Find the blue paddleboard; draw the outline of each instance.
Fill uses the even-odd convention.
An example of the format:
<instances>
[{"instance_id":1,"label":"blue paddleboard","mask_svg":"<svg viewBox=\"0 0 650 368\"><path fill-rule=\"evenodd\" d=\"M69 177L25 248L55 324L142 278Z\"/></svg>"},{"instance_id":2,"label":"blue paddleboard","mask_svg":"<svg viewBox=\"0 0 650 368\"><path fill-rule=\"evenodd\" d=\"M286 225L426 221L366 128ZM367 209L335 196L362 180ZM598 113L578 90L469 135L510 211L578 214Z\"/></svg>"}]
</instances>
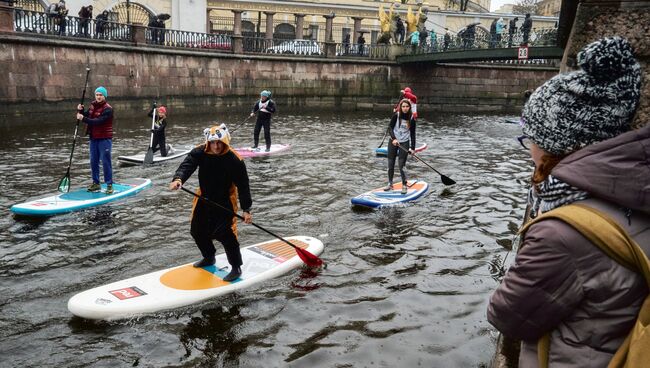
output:
<instances>
[{"instance_id":1,"label":"blue paddleboard","mask_svg":"<svg viewBox=\"0 0 650 368\"><path fill-rule=\"evenodd\" d=\"M354 205L376 208L384 207L401 203L415 200L425 194L429 186L427 182L415 180L417 181L407 182L408 189L406 194L401 194L402 183L393 184L393 190L385 191L381 188L372 190L359 195L351 199L351 204Z\"/></svg>"},{"instance_id":2,"label":"blue paddleboard","mask_svg":"<svg viewBox=\"0 0 650 368\"><path fill-rule=\"evenodd\" d=\"M388 147L380 147L375 149L375 152L377 156L387 156L388 151L387 148ZM416 153L420 152L424 150L428 147L426 143L424 143L416 147L415 151Z\"/></svg>"},{"instance_id":3,"label":"blue paddleboard","mask_svg":"<svg viewBox=\"0 0 650 368\"><path fill-rule=\"evenodd\" d=\"M47 197L34 200L12 206L10 210L15 214L29 216L49 216L57 214L65 213L100 205L133 195L151 185L150 179L135 178L123 181L122 183L113 183L113 188L114 192L111 194L105 194L106 185L102 183L100 192L88 192L85 188L81 188L65 193L59 193Z\"/></svg>"}]
</instances>

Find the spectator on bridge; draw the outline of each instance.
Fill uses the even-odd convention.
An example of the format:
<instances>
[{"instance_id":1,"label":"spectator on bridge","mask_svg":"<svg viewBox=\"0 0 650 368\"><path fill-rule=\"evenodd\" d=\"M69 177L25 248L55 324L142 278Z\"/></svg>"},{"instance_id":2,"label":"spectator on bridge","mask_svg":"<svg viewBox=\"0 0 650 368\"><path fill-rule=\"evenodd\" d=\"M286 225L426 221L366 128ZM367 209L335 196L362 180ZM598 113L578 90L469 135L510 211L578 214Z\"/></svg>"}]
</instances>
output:
<instances>
[{"instance_id":1,"label":"spectator on bridge","mask_svg":"<svg viewBox=\"0 0 650 368\"><path fill-rule=\"evenodd\" d=\"M632 131L631 124L639 104L643 75L630 44L619 36L593 42L578 53L578 63L582 70L555 76L534 91L522 112L523 134L520 141L530 153L535 165L532 177L531 215L538 220L524 230L515 260L489 301L487 320L506 336L522 340L518 367L540 367L543 360L551 367L640 367L645 365L635 353L647 352L647 344L633 338L631 331L647 336L643 326L648 310L647 272L639 271L637 262L618 256L617 245L637 250L636 259L647 264L650 253L650 198L648 194L650 125ZM546 217L566 210L564 219ZM582 219L601 225L580 224Z\"/></svg>"},{"instance_id":2,"label":"spectator on bridge","mask_svg":"<svg viewBox=\"0 0 650 368\"><path fill-rule=\"evenodd\" d=\"M59 27L59 35L65 35L66 33L67 21L68 12L69 12L66 6L65 1L61 0L62 1L59 1L57 9L58 9L58 18L57 16Z\"/></svg>"},{"instance_id":3,"label":"spectator on bridge","mask_svg":"<svg viewBox=\"0 0 650 368\"><path fill-rule=\"evenodd\" d=\"M513 42L513 38L516 31L516 24L518 20L518 17L515 17L509 22L508 33L509 34L508 39L508 47L512 47Z\"/></svg>"},{"instance_id":4,"label":"spectator on bridge","mask_svg":"<svg viewBox=\"0 0 650 368\"><path fill-rule=\"evenodd\" d=\"M410 43L412 47L412 50L415 51L419 44L420 39L419 34L419 32L416 28L416 30L408 36L410 36Z\"/></svg>"},{"instance_id":5,"label":"spectator on bridge","mask_svg":"<svg viewBox=\"0 0 650 368\"><path fill-rule=\"evenodd\" d=\"M396 34L395 39L397 43L402 44L404 43L405 33L405 27L403 22L399 16L398 14L396 22Z\"/></svg>"},{"instance_id":6,"label":"spectator on bridge","mask_svg":"<svg viewBox=\"0 0 650 368\"><path fill-rule=\"evenodd\" d=\"M476 31L476 24L470 24L462 31L462 35L460 32L461 37L463 41L463 47L466 49L472 48L474 47Z\"/></svg>"},{"instance_id":7,"label":"spectator on bridge","mask_svg":"<svg viewBox=\"0 0 650 368\"><path fill-rule=\"evenodd\" d=\"M443 37L443 51L447 51L451 42L451 33L448 28L445 28L445 33Z\"/></svg>"},{"instance_id":8,"label":"spectator on bridge","mask_svg":"<svg viewBox=\"0 0 650 368\"><path fill-rule=\"evenodd\" d=\"M489 48L494 48L496 44L497 32L497 19L494 19L491 24L490 27L490 37Z\"/></svg>"},{"instance_id":9,"label":"spectator on bridge","mask_svg":"<svg viewBox=\"0 0 650 368\"><path fill-rule=\"evenodd\" d=\"M502 37L502 35L506 26L505 22L503 18L499 18L497 22L496 29L496 47L501 47Z\"/></svg>"},{"instance_id":10,"label":"spectator on bridge","mask_svg":"<svg viewBox=\"0 0 650 368\"><path fill-rule=\"evenodd\" d=\"M419 32L419 44L423 49L426 48L426 40L428 36L428 31L427 31L425 26L423 25L421 30Z\"/></svg>"},{"instance_id":11,"label":"spectator on bridge","mask_svg":"<svg viewBox=\"0 0 650 368\"><path fill-rule=\"evenodd\" d=\"M525 14L525 18L521 28L521 30L523 34L523 45L527 45L529 41L529 35L532 28L532 19L530 13Z\"/></svg>"},{"instance_id":12,"label":"spectator on bridge","mask_svg":"<svg viewBox=\"0 0 650 368\"><path fill-rule=\"evenodd\" d=\"M365 49L364 51L366 41L364 37L362 32L360 32L360 34L357 40L358 50L358 55L363 56L365 51Z\"/></svg>"},{"instance_id":13,"label":"spectator on bridge","mask_svg":"<svg viewBox=\"0 0 650 368\"><path fill-rule=\"evenodd\" d=\"M430 31L430 37L429 35L431 50L433 51L437 51L438 49L438 45L437 34L432 30Z\"/></svg>"},{"instance_id":14,"label":"spectator on bridge","mask_svg":"<svg viewBox=\"0 0 650 368\"><path fill-rule=\"evenodd\" d=\"M106 28L108 20L109 12L105 9L101 14L96 17L96 38L101 39L99 38L103 39L106 38L105 35Z\"/></svg>"},{"instance_id":15,"label":"spectator on bridge","mask_svg":"<svg viewBox=\"0 0 650 368\"><path fill-rule=\"evenodd\" d=\"M79 35L83 35L85 37L89 37L89 31L88 33L89 24L92 18L93 5L87 6L82 6L78 13L79 19L80 17L78 31Z\"/></svg>"}]
</instances>

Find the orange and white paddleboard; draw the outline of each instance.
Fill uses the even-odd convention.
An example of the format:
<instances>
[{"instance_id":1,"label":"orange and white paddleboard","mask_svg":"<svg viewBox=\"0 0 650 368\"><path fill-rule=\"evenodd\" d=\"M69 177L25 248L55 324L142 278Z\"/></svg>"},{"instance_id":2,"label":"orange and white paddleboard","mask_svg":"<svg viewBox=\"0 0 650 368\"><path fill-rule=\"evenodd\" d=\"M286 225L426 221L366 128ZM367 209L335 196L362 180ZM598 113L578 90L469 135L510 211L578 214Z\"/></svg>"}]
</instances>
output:
<instances>
[{"instance_id":1,"label":"orange and white paddleboard","mask_svg":"<svg viewBox=\"0 0 650 368\"><path fill-rule=\"evenodd\" d=\"M304 264L293 248L280 240L273 240L241 248L243 263L241 277L231 282L227 282L222 279L231 271L225 254L217 255L215 265L196 269L191 263L131 278L94 288L74 295L68 302L68 308L71 313L80 317L97 320L110 320L124 318L177 308L197 303L260 283L286 273ZM303 236L285 238L295 245L315 255L321 254L323 250L323 243L315 238Z\"/></svg>"}]
</instances>

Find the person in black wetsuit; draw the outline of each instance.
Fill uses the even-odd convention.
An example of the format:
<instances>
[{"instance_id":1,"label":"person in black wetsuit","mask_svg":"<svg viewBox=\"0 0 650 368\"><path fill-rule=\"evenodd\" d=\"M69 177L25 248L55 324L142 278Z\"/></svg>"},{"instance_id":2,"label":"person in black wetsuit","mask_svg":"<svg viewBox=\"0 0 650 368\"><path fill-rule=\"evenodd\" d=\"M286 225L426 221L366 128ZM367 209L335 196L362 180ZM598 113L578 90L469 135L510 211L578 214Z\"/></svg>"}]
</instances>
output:
<instances>
[{"instance_id":1,"label":"person in black wetsuit","mask_svg":"<svg viewBox=\"0 0 650 368\"><path fill-rule=\"evenodd\" d=\"M270 127L272 114L275 113L276 109L274 101L270 99L271 91L265 90L260 93L260 99L254 106L250 115L251 117L256 113L258 113L256 124L254 131L254 145L252 149L258 150L259 136L262 126L264 129L264 136L266 147L266 152L270 151L271 144Z\"/></svg>"},{"instance_id":2,"label":"person in black wetsuit","mask_svg":"<svg viewBox=\"0 0 650 368\"><path fill-rule=\"evenodd\" d=\"M406 194L408 189L407 186L407 179L404 167L409 153L414 153L416 136L415 132L416 128L416 122L411 111L411 102L407 99L403 99L399 105L399 110L393 115L388 129L391 139L388 145L388 184L383 190L388 191L393 190L393 181L395 161L397 155L399 158L399 168L402 181L402 185L401 194ZM404 150L399 149L400 145Z\"/></svg>"},{"instance_id":3,"label":"person in black wetsuit","mask_svg":"<svg viewBox=\"0 0 650 368\"><path fill-rule=\"evenodd\" d=\"M154 122L152 131L153 135L153 139L152 148L153 152L160 150L162 157L166 157L173 149L168 145L166 145L165 129L167 125L167 111L165 106L156 107L155 103L152 109L147 116L153 117L153 110L156 109L156 118Z\"/></svg>"},{"instance_id":4,"label":"person in black wetsuit","mask_svg":"<svg viewBox=\"0 0 650 368\"><path fill-rule=\"evenodd\" d=\"M225 124L204 129L206 143L192 150L178 168L169 186L171 190L178 190L182 185L194 172L198 168L199 189L198 194L237 213L237 195L243 211L244 222L248 224L252 223L252 216L250 212L252 203L246 166L242 158L229 146L230 136ZM237 237L236 219L233 215L211 204L201 200L195 199L191 223L191 234L201 252L203 259L194 263L194 267L207 267L215 264L215 258L216 250L213 243L213 239L219 240L224 247L232 271L222 280L232 282L241 276L242 258Z\"/></svg>"}]
</instances>

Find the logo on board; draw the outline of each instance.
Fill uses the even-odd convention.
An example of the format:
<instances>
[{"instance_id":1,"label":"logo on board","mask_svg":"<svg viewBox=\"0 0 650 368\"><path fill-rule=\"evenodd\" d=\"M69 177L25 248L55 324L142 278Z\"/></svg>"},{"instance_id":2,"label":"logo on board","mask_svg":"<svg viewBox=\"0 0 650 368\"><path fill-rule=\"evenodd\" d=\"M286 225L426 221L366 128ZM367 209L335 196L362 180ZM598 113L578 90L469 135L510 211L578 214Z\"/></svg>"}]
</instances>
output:
<instances>
[{"instance_id":1,"label":"logo on board","mask_svg":"<svg viewBox=\"0 0 650 368\"><path fill-rule=\"evenodd\" d=\"M121 300L129 299L145 295L147 295L147 293L138 288L134 286L131 287L109 291L110 294Z\"/></svg>"}]
</instances>

